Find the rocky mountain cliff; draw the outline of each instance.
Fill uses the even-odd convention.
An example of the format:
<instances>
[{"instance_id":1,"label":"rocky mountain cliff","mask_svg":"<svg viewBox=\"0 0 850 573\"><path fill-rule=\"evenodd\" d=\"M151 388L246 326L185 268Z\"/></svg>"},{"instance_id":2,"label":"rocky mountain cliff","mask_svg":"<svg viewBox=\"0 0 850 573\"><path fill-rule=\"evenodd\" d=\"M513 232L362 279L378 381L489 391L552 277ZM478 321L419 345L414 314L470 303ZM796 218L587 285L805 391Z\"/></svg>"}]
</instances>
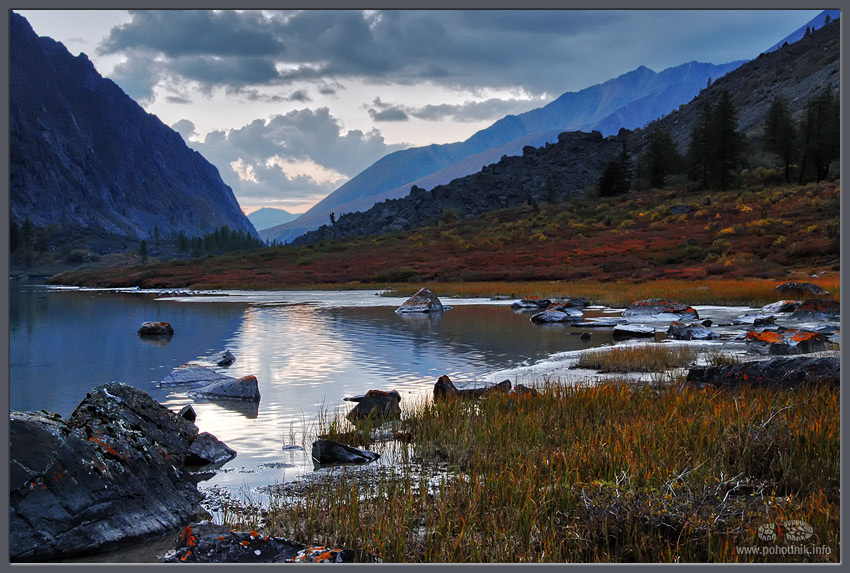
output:
<instances>
[{"instance_id":1,"label":"rocky mountain cliff","mask_svg":"<svg viewBox=\"0 0 850 573\"><path fill-rule=\"evenodd\" d=\"M522 114L506 116L463 142L407 149L387 155L345 184L294 221L262 231L263 239L285 242L329 221L329 214L365 210L379 201L406 196L412 185L428 189L478 171L484 165L495 163L504 155L519 155L526 146L538 146L556 142L559 133L570 130L599 131L604 135L616 134L623 127L628 129L640 127L690 100L705 86L709 78L717 78L738 67L743 61L720 65L690 62L657 73L644 66L603 83L575 92L567 92L545 106Z\"/></svg>"},{"instance_id":2,"label":"rocky mountain cliff","mask_svg":"<svg viewBox=\"0 0 850 573\"><path fill-rule=\"evenodd\" d=\"M256 236L254 228L242 212L230 188L222 181L216 168L196 152L188 148L181 136L136 104L113 82L100 76L84 53L74 58L61 43L45 37L38 37L24 17L10 12L10 215L19 225L28 217L36 229L54 229L53 238L75 236L75 247L97 248L101 253L121 250L134 242L156 234L165 239L183 232L190 237L208 233L224 225Z\"/></svg>"},{"instance_id":3,"label":"rocky mountain cliff","mask_svg":"<svg viewBox=\"0 0 850 573\"><path fill-rule=\"evenodd\" d=\"M325 225L294 240L292 244L305 244L336 237L379 234L434 224L447 218L468 217L506 207L561 200L597 183L608 161L619 153L624 137L633 160L643 151L647 129L629 131L624 129L616 136L604 138L601 133L566 132L559 135L557 143L537 148L529 146L524 148L522 157L504 157L496 164L485 167L479 172L427 190L414 186L406 197L384 201L363 212L350 213L338 218L333 225ZM807 99L818 87L837 83L839 78L840 23L835 21L799 41L746 63L704 89L693 100L653 123L671 134L678 146L684 151L695 125L701 116L703 100L715 101L721 89L727 90L738 113L738 130L752 140L759 137L769 105L778 94L785 97L793 114L801 115L805 108Z\"/></svg>"}]
</instances>

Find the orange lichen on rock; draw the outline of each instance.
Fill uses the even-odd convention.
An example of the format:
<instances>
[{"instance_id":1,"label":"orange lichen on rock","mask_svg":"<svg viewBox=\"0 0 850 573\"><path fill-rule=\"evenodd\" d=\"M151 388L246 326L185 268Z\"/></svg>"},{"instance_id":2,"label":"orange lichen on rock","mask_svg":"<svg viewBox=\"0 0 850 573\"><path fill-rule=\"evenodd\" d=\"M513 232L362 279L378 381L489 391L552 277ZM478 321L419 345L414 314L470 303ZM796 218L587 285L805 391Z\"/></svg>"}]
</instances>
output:
<instances>
[{"instance_id":1,"label":"orange lichen on rock","mask_svg":"<svg viewBox=\"0 0 850 573\"><path fill-rule=\"evenodd\" d=\"M747 333L746 338L747 341L758 341L773 344L781 342L781 337L779 333L774 331L768 331L758 332L752 331Z\"/></svg>"}]
</instances>

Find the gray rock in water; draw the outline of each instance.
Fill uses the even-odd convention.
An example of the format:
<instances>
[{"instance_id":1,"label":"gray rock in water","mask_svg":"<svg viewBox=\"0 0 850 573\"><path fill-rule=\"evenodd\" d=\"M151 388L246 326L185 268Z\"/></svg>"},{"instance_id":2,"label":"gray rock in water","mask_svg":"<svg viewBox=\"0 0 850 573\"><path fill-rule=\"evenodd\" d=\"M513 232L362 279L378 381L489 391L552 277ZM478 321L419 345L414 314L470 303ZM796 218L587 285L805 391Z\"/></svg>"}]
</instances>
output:
<instances>
[{"instance_id":1,"label":"gray rock in water","mask_svg":"<svg viewBox=\"0 0 850 573\"><path fill-rule=\"evenodd\" d=\"M174 333L174 329L170 323L163 321L147 321L142 323L137 333L142 336L172 336Z\"/></svg>"},{"instance_id":2,"label":"gray rock in water","mask_svg":"<svg viewBox=\"0 0 850 573\"><path fill-rule=\"evenodd\" d=\"M401 414L400 404L401 398L400 394L395 390L390 391L370 390L363 396L349 397L344 398L345 401L350 401L357 402L356 406L345 416L350 420L360 420L368 418L399 418Z\"/></svg>"},{"instance_id":3,"label":"gray rock in water","mask_svg":"<svg viewBox=\"0 0 850 573\"><path fill-rule=\"evenodd\" d=\"M789 318L793 320L839 320L840 316L840 301L820 299L810 299L802 302L794 311Z\"/></svg>"},{"instance_id":4,"label":"gray rock in water","mask_svg":"<svg viewBox=\"0 0 850 573\"><path fill-rule=\"evenodd\" d=\"M224 350L211 356L206 359L211 362L222 367L231 365L235 362L235 358L233 354L228 350Z\"/></svg>"},{"instance_id":5,"label":"gray rock in water","mask_svg":"<svg viewBox=\"0 0 850 573\"><path fill-rule=\"evenodd\" d=\"M202 366L192 365L184 365L173 370L168 376L158 383L159 387L189 386L198 387L209 385L216 382L234 381L234 378L217 372L210 368Z\"/></svg>"},{"instance_id":6,"label":"gray rock in water","mask_svg":"<svg viewBox=\"0 0 850 573\"><path fill-rule=\"evenodd\" d=\"M444 307L437 296L428 289L424 287L402 304L396 311L398 313L422 313L439 312L444 310L449 307Z\"/></svg>"},{"instance_id":7,"label":"gray rock in water","mask_svg":"<svg viewBox=\"0 0 850 573\"><path fill-rule=\"evenodd\" d=\"M578 309L560 306L562 307L552 307L548 308L542 312L533 315L530 320L535 323L550 323L571 322L580 321L584 314Z\"/></svg>"},{"instance_id":8,"label":"gray rock in water","mask_svg":"<svg viewBox=\"0 0 850 573\"><path fill-rule=\"evenodd\" d=\"M687 324L680 322L672 322L667 331L668 337L679 340L710 340L716 338L716 335L708 328L697 322Z\"/></svg>"},{"instance_id":9,"label":"gray rock in water","mask_svg":"<svg viewBox=\"0 0 850 573\"><path fill-rule=\"evenodd\" d=\"M189 449L189 453L185 460L185 465L190 466L198 466L217 465L222 464L236 457L236 451L230 448L211 434L207 432L203 432L196 437Z\"/></svg>"},{"instance_id":10,"label":"gray rock in water","mask_svg":"<svg viewBox=\"0 0 850 573\"><path fill-rule=\"evenodd\" d=\"M371 462L377 460L380 456L380 454L366 450L362 450L330 440L324 439L319 439L313 443L311 452L313 461L319 465L336 464L362 464Z\"/></svg>"},{"instance_id":11,"label":"gray rock in water","mask_svg":"<svg viewBox=\"0 0 850 573\"><path fill-rule=\"evenodd\" d=\"M639 319L648 320L674 320L681 321L686 320L693 321L699 319L697 311L689 305L675 303L669 300L660 298L653 298L644 300L632 302L623 312L623 317L628 318L630 320L634 317Z\"/></svg>"},{"instance_id":12,"label":"gray rock in water","mask_svg":"<svg viewBox=\"0 0 850 573\"><path fill-rule=\"evenodd\" d=\"M257 377L250 375L238 379L230 378L213 382L210 384L189 392L189 396L211 399L222 399L248 401L260 401Z\"/></svg>"},{"instance_id":13,"label":"gray rock in water","mask_svg":"<svg viewBox=\"0 0 850 573\"><path fill-rule=\"evenodd\" d=\"M105 546L173 531L203 511L199 505L202 495L197 491L196 479L185 467L198 433L196 426L158 403L142 391L123 384L111 383L92 389L67 421L56 415L10 412L10 560L15 561L46 561L98 551Z\"/></svg>"},{"instance_id":14,"label":"gray rock in water","mask_svg":"<svg viewBox=\"0 0 850 573\"><path fill-rule=\"evenodd\" d=\"M514 309L533 310L546 309L551 303L550 299L541 298L541 297L534 296L524 298L518 301L514 301L511 306Z\"/></svg>"},{"instance_id":15,"label":"gray rock in water","mask_svg":"<svg viewBox=\"0 0 850 573\"><path fill-rule=\"evenodd\" d=\"M195 411L191 405L186 405L179 411L178 415L190 422L194 423L197 419L197 415Z\"/></svg>"}]
</instances>

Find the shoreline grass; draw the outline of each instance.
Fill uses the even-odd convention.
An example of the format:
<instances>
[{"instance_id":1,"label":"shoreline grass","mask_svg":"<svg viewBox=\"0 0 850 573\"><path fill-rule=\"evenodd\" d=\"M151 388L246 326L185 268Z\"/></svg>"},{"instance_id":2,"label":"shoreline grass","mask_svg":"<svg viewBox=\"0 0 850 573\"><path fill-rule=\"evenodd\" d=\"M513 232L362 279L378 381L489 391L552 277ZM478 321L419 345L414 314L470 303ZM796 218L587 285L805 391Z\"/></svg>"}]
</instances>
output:
<instances>
[{"instance_id":1,"label":"shoreline grass","mask_svg":"<svg viewBox=\"0 0 850 573\"><path fill-rule=\"evenodd\" d=\"M808 387L797 390L756 388L727 391L603 384L583 388L552 382L537 395L518 398L495 393L473 403L453 400L415 404L395 427L412 437L393 468L340 471L325 479L310 479L300 492L283 495L274 502L266 527L270 535L281 535L331 547L351 547L385 562L751 562L837 562L840 551L839 392L827 387ZM781 525L788 520L804 521L812 527L812 536L801 545L831 548L829 555L738 555L735 547L771 545L757 537L758 527Z\"/></svg>"},{"instance_id":2,"label":"shoreline grass","mask_svg":"<svg viewBox=\"0 0 850 573\"><path fill-rule=\"evenodd\" d=\"M593 350L587 350L581 353L575 368L584 368L596 370L601 373L662 372L677 368L681 368L693 362L699 354L698 350L688 346L675 346L646 343L641 345L618 346Z\"/></svg>"}]
</instances>

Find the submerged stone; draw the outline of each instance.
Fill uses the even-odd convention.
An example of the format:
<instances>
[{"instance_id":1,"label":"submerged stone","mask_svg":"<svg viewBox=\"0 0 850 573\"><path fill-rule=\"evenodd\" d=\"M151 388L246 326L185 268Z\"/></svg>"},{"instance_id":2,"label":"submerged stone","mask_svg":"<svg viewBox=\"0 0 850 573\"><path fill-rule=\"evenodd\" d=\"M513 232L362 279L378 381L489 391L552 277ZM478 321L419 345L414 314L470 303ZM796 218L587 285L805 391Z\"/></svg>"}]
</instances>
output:
<instances>
[{"instance_id":1,"label":"submerged stone","mask_svg":"<svg viewBox=\"0 0 850 573\"><path fill-rule=\"evenodd\" d=\"M377 460L380 456L380 454L366 450L361 450L332 440L324 439L319 439L313 443L311 452L312 458L316 464L322 465L333 464L364 464Z\"/></svg>"},{"instance_id":2,"label":"submerged stone","mask_svg":"<svg viewBox=\"0 0 850 573\"><path fill-rule=\"evenodd\" d=\"M172 336L174 333L174 329L170 323L163 321L147 321L142 323L141 327L137 331L138 334L144 336Z\"/></svg>"},{"instance_id":3,"label":"submerged stone","mask_svg":"<svg viewBox=\"0 0 850 573\"><path fill-rule=\"evenodd\" d=\"M198 387L208 385L216 382L231 381L235 380L233 377L222 374L208 367L193 365L183 365L173 370L168 376L157 384L161 387L188 386Z\"/></svg>"}]
</instances>

